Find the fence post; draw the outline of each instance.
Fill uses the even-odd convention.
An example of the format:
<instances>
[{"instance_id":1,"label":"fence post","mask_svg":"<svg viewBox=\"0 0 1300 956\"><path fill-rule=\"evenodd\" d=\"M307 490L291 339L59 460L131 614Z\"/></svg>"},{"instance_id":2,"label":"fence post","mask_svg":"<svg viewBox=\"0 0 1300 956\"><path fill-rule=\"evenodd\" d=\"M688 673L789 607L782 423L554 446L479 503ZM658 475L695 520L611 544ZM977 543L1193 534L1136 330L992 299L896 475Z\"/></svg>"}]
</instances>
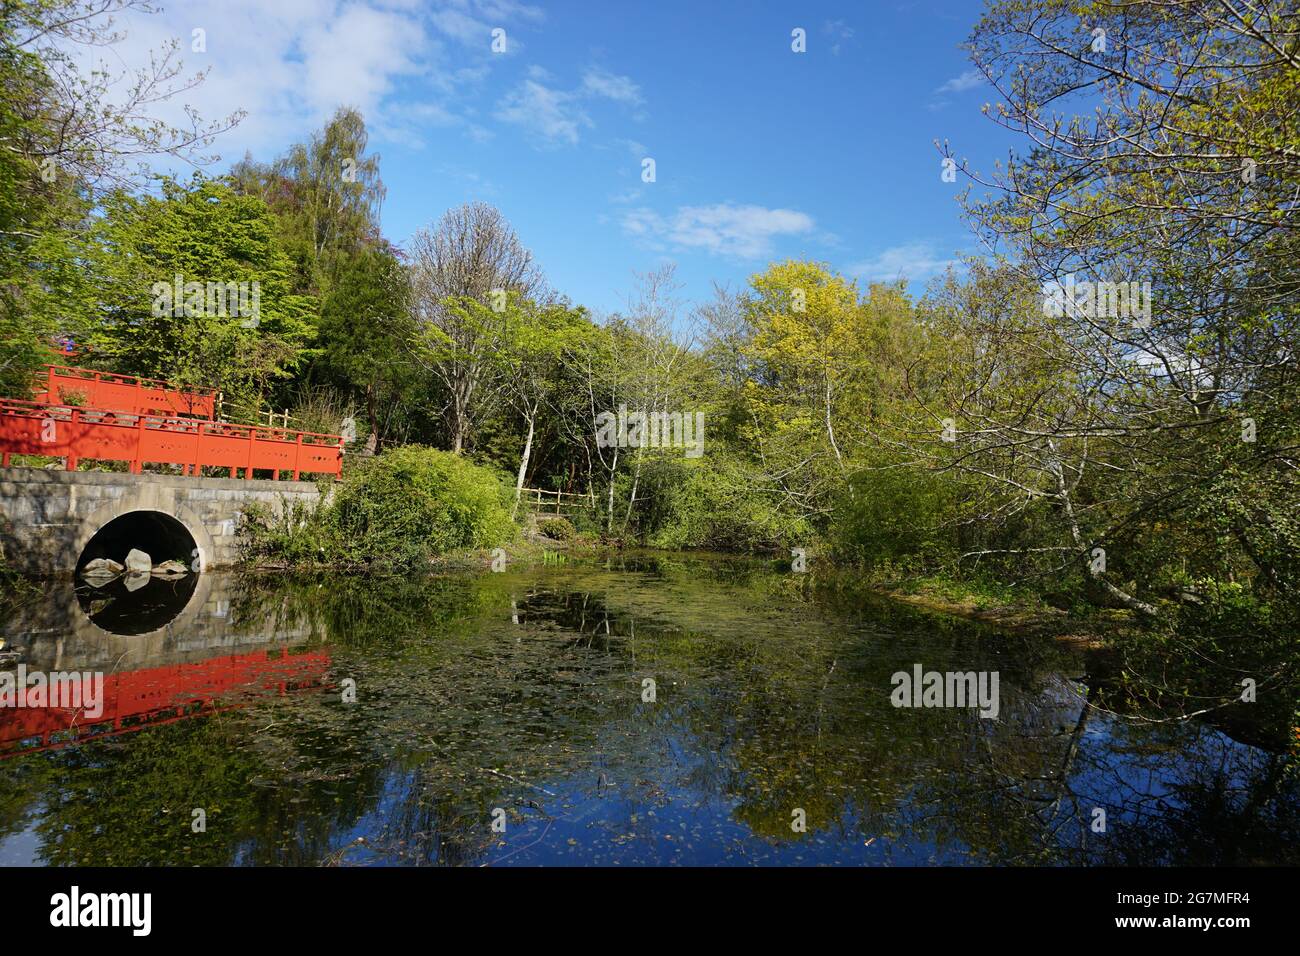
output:
<instances>
[{"instance_id":1,"label":"fence post","mask_svg":"<svg viewBox=\"0 0 1300 956\"><path fill-rule=\"evenodd\" d=\"M74 408L71 413L70 426L68 432L68 449L65 458L65 470L71 472L77 470L77 458L74 452L75 445L73 441L76 431L76 426L78 422L78 411Z\"/></svg>"},{"instance_id":2,"label":"fence post","mask_svg":"<svg viewBox=\"0 0 1300 956\"><path fill-rule=\"evenodd\" d=\"M245 480L253 478L253 468L254 452L256 441L256 436L257 426L250 427L247 464L245 475Z\"/></svg>"},{"instance_id":3,"label":"fence post","mask_svg":"<svg viewBox=\"0 0 1300 956\"><path fill-rule=\"evenodd\" d=\"M141 474L143 461L142 457L143 449L143 440L146 424L146 420L143 414L137 415L136 441L134 460L132 464L134 473Z\"/></svg>"},{"instance_id":4,"label":"fence post","mask_svg":"<svg viewBox=\"0 0 1300 956\"><path fill-rule=\"evenodd\" d=\"M302 443L302 432L297 433L295 446L294 467L292 473L292 481L300 481L300 467Z\"/></svg>"}]
</instances>

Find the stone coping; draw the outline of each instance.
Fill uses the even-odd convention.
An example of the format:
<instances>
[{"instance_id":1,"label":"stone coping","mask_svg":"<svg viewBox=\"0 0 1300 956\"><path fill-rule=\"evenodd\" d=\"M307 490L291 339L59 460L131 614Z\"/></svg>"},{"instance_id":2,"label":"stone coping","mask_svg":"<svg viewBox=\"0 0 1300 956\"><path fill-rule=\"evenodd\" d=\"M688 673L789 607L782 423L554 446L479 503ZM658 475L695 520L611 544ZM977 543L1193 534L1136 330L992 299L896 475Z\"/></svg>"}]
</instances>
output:
<instances>
[{"instance_id":1,"label":"stone coping","mask_svg":"<svg viewBox=\"0 0 1300 956\"><path fill-rule=\"evenodd\" d=\"M13 483L59 486L73 484L108 485L166 483L182 484L198 489L261 491L312 492L319 490L316 481L307 481L204 477L150 473L134 474L128 472L68 471L60 469L47 469L24 467L0 468L0 484Z\"/></svg>"}]
</instances>

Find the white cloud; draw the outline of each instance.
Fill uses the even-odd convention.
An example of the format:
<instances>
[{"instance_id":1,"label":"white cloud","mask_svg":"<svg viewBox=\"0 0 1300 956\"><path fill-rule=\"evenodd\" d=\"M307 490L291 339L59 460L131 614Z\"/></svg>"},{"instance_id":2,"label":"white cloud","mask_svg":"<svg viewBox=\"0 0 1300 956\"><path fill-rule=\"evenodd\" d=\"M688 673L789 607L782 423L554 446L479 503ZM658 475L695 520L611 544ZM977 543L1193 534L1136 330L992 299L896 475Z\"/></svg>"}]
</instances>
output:
<instances>
[{"instance_id":1,"label":"white cloud","mask_svg":"<svg viewBox=\"0 0 1300 956\"><path fill-rule=\"evenodd\" d=\"M597 67L592 67L583 75L582 90L589 95L603 97L632 105L639 105L642 101L639 86L628 77L614 74Z\"/></svg>"},{"instance_id":2,"label":"white cloud","mask_svg":"<svg viewBox=\"0 0 1300 956\"><path fill-rule=\"evenodd\" d=\"M476 9L468 0L453 0L433 10L408 0L259 0L224 0L220 5L198 0L176 0L153 14L128 9L115 15L115 28L124 37L112 47L75 51L84 70L102 64L115 74L148 66L150 56L177 38L185 77L207 70L204 82L152 107L153 114L177 127L186 125L185 106L193 107L207 122L243 109L248 115L236 128L220 136L212 149L227 161L249 151L263 160L320 127L339 106L357 106L377 135L406 142L417 139L422 125L460 125L473 130L463 114L463 89L482 80L486 65L451 64L437 26L439 13ZM191 50L192 30L205 30L206 51ZM410 94L415 86L421 107L414 108ZM491 61L486 40L481 61ZM495 4L479 2L477 9L492 9Z\"/></svg>"},{"instance_id":3,"label":"white cloud","mask_svg":"<svg viewBox=\"0 0 1300 956\"><path fill-rule=\"evenodd\" d=\"M506 31L505 54L516 54L524 48L513 29L521 22L535 23L543 20L545 15L541 8L509 0L444 0L443 4L430 14L430 20L439 31L469 47L477 47L486 52L491 51L492 31L498 28Z\"/></svg>"},{"instance_id":4,"label":"white cloud","mask_svg":"<svg viewBox=\"0 0 1300 956\"><path fill-rule=\"evenodd\" d=\"M522 21L539 22L545 19L545 13L542 8L513 0L477 0L477 6L484 16L501 22L510 21Z\"/></svg>"},{"instance_id":5,"label":"white cloud","mask_svg":"<svg viewBox=\"0 0 1300 956\"><path fill-rule=\"evenodd\" d=\"M355 104L371 115L377 114L379 104L392 90L396 77L418 73L417 52L423 45L424 32L420 25L399 14L357 5L341 7L334 18L308 26L298 43L302 55L304 87L302 92L318 116L331 112L338 104ZM250 73L247 78L255 85L257 75Z\"/></svg>"},{"instance_id":6,"label":"white cloud","mask_svg":"<svg viewBox=\"0 0 1300 956\"><path fill-rule=\"evenodd\" d=\"M982 85L986 81L984 76L978 69L971 69L964 72L958 76L950 79L945 82L934 91L936 94L953 93L962 93Z\"/></svg>"},{"instance_id":7,"label":"white cloud","mask_svg":"<svg viewBox=\"0 0 1300 956\"><path fill-rule=\"evenodd\" d=\"M595 126L583 104L594 99L607 99L627 105L639 105L642 101L639 87L629 77L613 74L596 67L587 69L580 85L570 92L551 85L552 75L541 66L531 66L527 72L527 78L500 101L496 114L497 118L540 134L544 145L575 144L579 141L581 128Z\"/></svg>"},{"instance_id":8,"label":"white cloud","mask_svg":"<svg viewBox=\"0 0 1300 956\"><path fill-rule=\"evenodd\" d=\"M434 26L442 33L467 45L479 44L490 50L492 26L459 10L453 9L445 9L432 12L430 19ZM509 36L507 32L507 49L509 49Z\"/></svg>"},{"instance_id":9,"label":"white cloud","mask_svg":"<svg viewBox=\"0 0 1300 956\"><path fill-rule=\"evenodd\" d=\"M540 134L548 143L577 144L579 137L579 129L593 125L590 119L577 103L574 94L551 88L533 79L528 79L503 99L496 113L498 119L519 125Z\"/></svg>"},{"instance_id":10,"label":"white cloud","mask_svg":"<svg viewBox=\"0 0 1300 956\"><path fill-rule=\"evenodd\" d=\"M832 38L831 53L838 57L845 42L853 40L856 31L843 20L828 20L823 22L823 32Z\"/></svg>"},{"instance_id":11,"label":"white cloud","mask_svg":"<svg viewBox=\"0 0 1300 956\"><path fill-rule=\"evenodd\" d=\"M851 275L869 281L891 282L900 279L906 279L912 282L919 282L943 271L950 265L956 264L958 260L951 258L942 258L929 242L915 242L888 248L873 258L850 265L847 270Z\"/></svg>"},{"instance_id":12,"label":"white cloud","mask_svg":"<svg viewBox=\"0 0 1300 956\"><path fill-rule=\"evenodd\" d=\"M808 233L814 228L813 218L804 213L787 209L769 209L762 206L721 203L708 206L681 207L667 218L647 208L634 209L623 215L622 226L626 233L656 248L671 247L680 250L701 250L712 254L741 259L758 259L770 256L775 238Z\"/></svg>"}]
</instances>

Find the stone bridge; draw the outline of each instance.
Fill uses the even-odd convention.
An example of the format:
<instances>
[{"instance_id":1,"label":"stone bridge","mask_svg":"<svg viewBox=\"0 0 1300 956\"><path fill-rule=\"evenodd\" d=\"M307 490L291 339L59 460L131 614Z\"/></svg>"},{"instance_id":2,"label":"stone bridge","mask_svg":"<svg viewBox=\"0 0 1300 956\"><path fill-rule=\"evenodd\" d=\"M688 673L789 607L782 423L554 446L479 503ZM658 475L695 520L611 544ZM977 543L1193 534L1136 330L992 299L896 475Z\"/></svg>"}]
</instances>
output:
<instances>
[{"instance_id":1,"label":"stone bridge","mask_svg":"<svg viewBox=\"0 0 1300 956\"><path fill-rule=\"evenodd\" d=\"M10 468L0 471L0 544L7 567L28 573L45 574L72 572L97 556L122 561L133 547L149 553L155 563L174 557L192 566L196 557L201 570L233 564L238 560L237 531L240 514L255 502L277 511L299 502L312 507L320 500L320 489L312 482L211 478L168 475Z\"/></svg>"}]
</instances>

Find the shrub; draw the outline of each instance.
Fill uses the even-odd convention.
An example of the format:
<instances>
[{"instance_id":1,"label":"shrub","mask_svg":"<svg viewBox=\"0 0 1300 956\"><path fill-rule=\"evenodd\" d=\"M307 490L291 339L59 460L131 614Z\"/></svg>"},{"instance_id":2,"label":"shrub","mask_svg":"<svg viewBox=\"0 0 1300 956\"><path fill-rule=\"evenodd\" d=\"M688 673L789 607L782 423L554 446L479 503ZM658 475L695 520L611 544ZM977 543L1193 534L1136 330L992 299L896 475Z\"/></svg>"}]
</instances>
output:
<instances>
[{"instance_id":1,"label":"shrub","mask_svg":"<svg viewBox=\"0 0 1300 956\"><path fill-rule=\"evenodd\" d=\"M771 494L758 490L764 482L741 461L714 455L706 459L653 458L643 466L637 490L637 506L633 513L640 537L653 547L672 549L692 548L738 551L766 551L808 536L804 522L780 510ZM624 490L618 517L624 513L628 491Z\"/></svg>"},{"instance_id":2,"label":"shrub","mask_svg":"<svg viewBox=\"0 0 1300 956\"><path fill-rule=\"evenodd\" d=\"M418 566L435 555L456 549L493 547L509 539L516 529L510 516L510 497L505 484L496 473L453 454L419 446L403 446L362 462L337 488L330 502L309 515L297 512L270 519L257 512L245 525L251 537L248 553L298 563L318 561L335 564Z\"/></svg>"},{"instance_id":3,"label":"shrub","mask_svg":"<svg viewBox=\"0 0 1300 956\"><path fill-rule=\"evenodd\" d=\"M563 517L551 517L540 519L537 524L537 532L544 537L558 541L570 541L577 535L577 530L571 522Z\"/></svg>"},{"instance_id":4,"label":"shrub","mask_svg":"<svg viewBox=\"0 0 1300 956\"><path fill-rule=\"evenodd\" d=\"M951 525L954 487L949 477L902 466L864 471L848 481L839 495L828 531L832 553L837 559L868 566L883 563L921 568L934 566L951 559L956 553L955 538Z\"/></svg>"},{"instance_id":5,"label":"shrub","mask_svg":"<svg viewBox=\"0 0 1300 956\"><path fill-rule=\"evenodd\" d=\"M418 446L402 446L363 463L346 480L329 507L329 521L342 549L358 549L366 562L412 564L457 548L496 546L510 537L514 530L506 487L497 474L451 453Z\"/></svg>"}]
</instances>

